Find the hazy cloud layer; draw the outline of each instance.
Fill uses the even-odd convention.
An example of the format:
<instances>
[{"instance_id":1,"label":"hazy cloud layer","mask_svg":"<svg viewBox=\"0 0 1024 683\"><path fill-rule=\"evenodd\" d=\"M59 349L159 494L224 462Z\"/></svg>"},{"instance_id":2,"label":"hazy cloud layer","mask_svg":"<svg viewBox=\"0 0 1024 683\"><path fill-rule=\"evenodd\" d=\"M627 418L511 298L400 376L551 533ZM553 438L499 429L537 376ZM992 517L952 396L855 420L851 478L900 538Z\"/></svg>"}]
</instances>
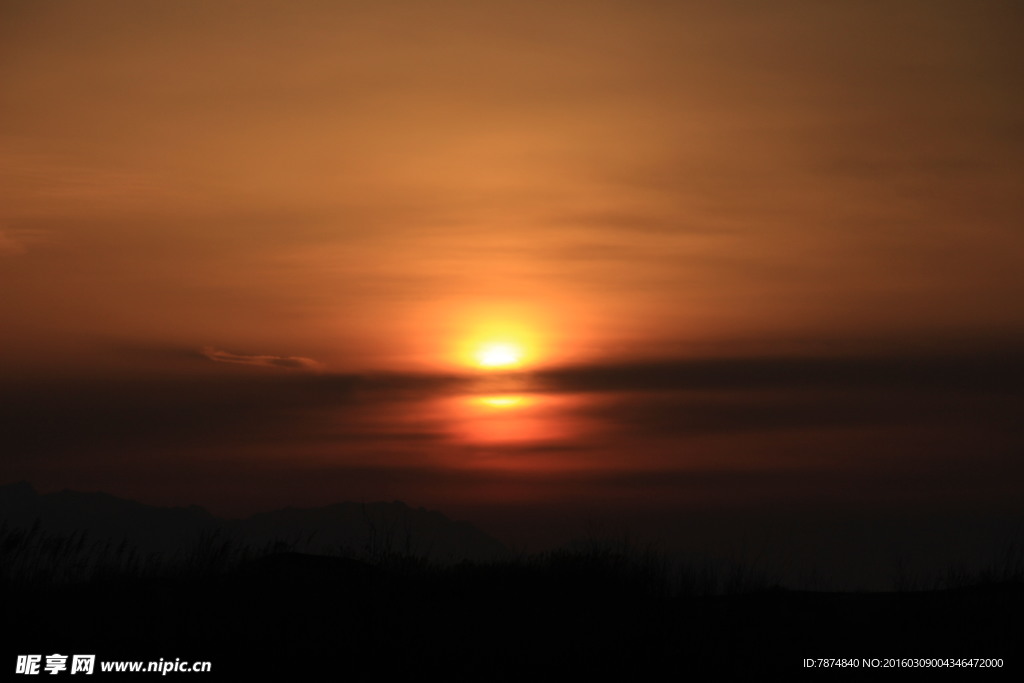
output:
<instances>
[{"instance_id":1,"label":"hazy cloud layer","mask_svg":"<svg viewBox=\"0 0 1024 683\"><path fill-rule=\"evenodd\" d=\"M505 444L499 437L478 447L522 451L572 452L604 449L609 432L625 450L629 439L689 439L703 436L865 430L952 430L975 435L980 448L1000 450L1021 442L1024 432L1017 418L1024 405L1024 357L1008 354L1001 357L776 359L752 358L672 361L659 364L579 367L536 374L489 377L412 374L229 373L128 380L54 380L47 382L9 384L0 395L3 432L10 459L68 457L76 453L102 461L105 452L186 449L208 445L272 443L282 453L311 444L397 442L431 451L460 447L458 423L473 416L436 407L491 394L549 397L555 402L534 412L498 408L486 413L501 429L515 431L517 422L501 423L525 415L555 427L582 419L600 428L581 427L554 441L546 433ZM275 358L241 356L234 364L277 367ZM308 366L287 362L285 368Z\"/></svg>"}]
</instances>

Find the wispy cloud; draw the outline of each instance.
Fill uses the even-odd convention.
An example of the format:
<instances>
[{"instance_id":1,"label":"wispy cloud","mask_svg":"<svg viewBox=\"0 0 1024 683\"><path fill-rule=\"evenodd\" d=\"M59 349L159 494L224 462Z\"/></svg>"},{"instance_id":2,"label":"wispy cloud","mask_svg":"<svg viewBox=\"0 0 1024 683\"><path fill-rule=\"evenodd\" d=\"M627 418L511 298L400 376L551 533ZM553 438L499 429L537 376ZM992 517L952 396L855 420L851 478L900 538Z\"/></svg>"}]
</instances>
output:
<instances>
[{"instance_id":1,"label":"wispy cloud","mask_svg":"<svg viewBox=\"0 0 1024 683\"><path fill-rule=\"evenodd\" d=\"M325 368L322 363L313 359L296 356L250 355L237 354L207 346L200 351L207 358L216 362L291 369L315 371L321 371Z\"/></svg>"}]
</instances>

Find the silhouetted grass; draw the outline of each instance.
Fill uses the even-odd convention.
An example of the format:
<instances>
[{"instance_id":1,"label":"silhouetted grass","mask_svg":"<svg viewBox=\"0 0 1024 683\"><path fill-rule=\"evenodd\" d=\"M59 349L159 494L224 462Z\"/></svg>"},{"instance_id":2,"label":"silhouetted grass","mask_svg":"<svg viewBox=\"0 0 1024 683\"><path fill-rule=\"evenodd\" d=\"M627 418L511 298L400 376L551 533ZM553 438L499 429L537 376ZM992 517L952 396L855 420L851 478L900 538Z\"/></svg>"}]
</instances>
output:
<instances>
[{"instance_id":1,"label":"silhouetted grass","mask_svg":"<svg viewBox=\"0 0 1024 683\"><path fill-rule=\"evenodd\" d=\"M25 653L53 648L138 659L147 654L213 659L222 670L290 676L297 671L343 673L347 679L385 680L437 670L455 678L495 679L495 672L545 673L544 677L612 674L623 678L673 665L676 671L741 674L799 669L800 657L821 656L837 646L867 654L883 644L899 644L901 656L936 656L956 646L971 656L1008 656L1020 633L1021 591L1004 591L1007 582L1021 585L1023 557L1017 545L981 572L950 571L945 580L950 588L987 584L999 587L992 595L961 591L886 594L816 593L782 590L769 572L748 562L679 562L658 546L628 537L590 536L549 552L516 554L494 562L442 564L408 552L401 536L380 535L360 548L347 548L331 557L296 554L285 541L255 549L218 534L205 534L176 554L142 556L127 543L90 540L85 534L47 535L37 526L20 530L0 526L0 595L5 606L0 625L17 634L11 643Z\"/></svg>"},{"instance_id":2,"label":"silhouetted grass","mask_svg":"<svg viewBox=\"0 0 1024 683\"><path fill-rule=\"evenodd\" d=\"M615 536L588 535L554 550L536 553L522 552L489 562L436 563L425 553L410 552L411 542L385 530L372 530L368 540L360 548L337 548L335 555L372 566L392 576L432 581L450 575L465 578L468 574L535 581L543 580L572 592L617 591L656 598L672 598L747 594L781 589L777 576L753 562L704 559L680 562L654 543L638 541L627 535ZM25 586L39 586L87 583L91 581L151 578L189 580L228 575L260 557L292 551L299 543L279 540L261 547L242 544L218 531L200 533L191 544L172 553L144 553L126 540L93 539L84 531L61 535L44 532L38 523L28 528L12 528L0 521L0 582ZM899 592L1024 584L1024 544L1011 542L980 566L957 565L932 575L914 574L897 566L892 585Z\"/></svg>"},{"instance_id":3,"label":"silhouetted grass","mask_svg":"<svg viewBox=\"0 0 1024 683\"><path fill-rule=\"evenodd\" d=\"M429 560L426 554L414 554L395 536L372 534L363 548L338 548L337 556L372 566L393 577L400 577L422 584L468 581L485 591L488 581L502 586L515 581L536 590L555 590L578 596L619 595L659 599L749 593L775 588L779 585L767 572L745 564L720 562L680 563L653 543L640 543L626 536L616 538L591 535L551 551L530 554L524 553L485 563L440 564ZM13 529L0 524L0 580L10 585L39 587L148 579L194 581L227 576L259 558L291 551L295 544L279 541L261 547L245 546L218 532L201 533L192 544L171 554L142 553L130 542L90 539L84 531L65 536L45 533L38 524L26 529Z\"/></svg>"},{"instance_id":4,"label":"silhouetted grass","mask_svg":"<svg viewBox=\"0 0 1024 683\"><path fill-rule=\"evenodd\" d=\"M202 532L192 544L169 554L152 552L144 554L129 540L91 539L87 532L79 531L65 535L44 532L38 522L27 528L12 528L0 522L0 580L8 584L39 586L87 583L92 581L152 578L198 579L233 571L245 562L274 551L287 551L291 547L280 542L261 548L242 545L218 532Z\"/></svg>"},{"instance_id":5,"label":"silhouetted grass","mask_svg":"<svg viewBox=\"0 0 1024 683\"><path fill-rule=\"evenodd\" d=\"M900 592L970 589L979 589L1009 586L1024 586L1024 543L1016 541L1007 543L998 550L986 561L972 565L963 563L951 566L940 572L927 573L923 572L914 573L897 563L893 578L893 589Z\"/></svg>"}]
</instances>

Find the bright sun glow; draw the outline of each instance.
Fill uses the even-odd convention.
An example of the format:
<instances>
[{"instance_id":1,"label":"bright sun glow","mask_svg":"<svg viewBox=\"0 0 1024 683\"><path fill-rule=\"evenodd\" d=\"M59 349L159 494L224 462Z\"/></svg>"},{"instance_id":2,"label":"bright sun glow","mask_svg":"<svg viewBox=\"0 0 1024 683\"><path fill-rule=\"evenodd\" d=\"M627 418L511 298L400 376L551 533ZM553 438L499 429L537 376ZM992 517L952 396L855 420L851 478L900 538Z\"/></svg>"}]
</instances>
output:
<instances>
[{"instance_id":1,"label":"bright sun glow","mask_svg":"<svg viewBox=\"0 0 1024 683\"><path fill-rule=\"evenodd\" d=\"M528 402L525 397L517 395L497 395L495 396L487 396L476 398L474 402L485 407L502 409L526 406Z\"/></svg>"},{"instance_id":2,"label":"bright sun glow","mask_svg":"<svg viewBox=\"0 0 1024 683\"><path fill-rule=\"evenodd\" d=\"M476 356L477 363L482 367L487 368L509 368L514 367L520 364L522 359L522 350L513 344L499 343L486 345L480 348Z\"/></svg>"},{"instance_id":3,"label":"bright sun glow","mask_svg":"<svg viewBox=\"0 0 1024 683\"><path fill-rule=\"evenodd\" d=\"M537 313L520 307L495 303L487 306L471 307L457 311L447 326L451 332L445 335L452 342L448 358L463 368L472 368L489 373L506 373L534 369L547 360L547 349L551 348L549 336L541 331L550 326ZM505 392L507 388L493 390Z\"/></svg>"}]
</instances>

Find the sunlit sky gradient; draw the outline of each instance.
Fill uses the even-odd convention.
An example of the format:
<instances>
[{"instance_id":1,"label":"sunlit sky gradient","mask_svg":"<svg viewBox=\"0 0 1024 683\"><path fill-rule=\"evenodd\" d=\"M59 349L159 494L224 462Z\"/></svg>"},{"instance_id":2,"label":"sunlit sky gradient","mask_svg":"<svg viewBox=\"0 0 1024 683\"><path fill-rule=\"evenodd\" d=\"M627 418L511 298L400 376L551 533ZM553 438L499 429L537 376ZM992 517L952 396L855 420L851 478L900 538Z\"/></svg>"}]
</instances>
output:
<instances>
[{"instance_id":1,"label":"sunlit sky gradient","mask_svg":"<svg viewBox=\"0 0 1024 683\"><path fill-rule=\"evenodd\" d=\"M199 503L224 513L355 499L398 498L485 520L528 543L538 511L646 511L663 521L679 510L836 505L891 521L892 510L937 519L1019 515L1024 325L1024 8L997 1L775 2L449 1L3 2L0 6L0 355L6 477L30 479L40 488L95 488L165 504ZM517 349L516 364L480 363L489 343Z\"/></svg>"}]
</instances>

